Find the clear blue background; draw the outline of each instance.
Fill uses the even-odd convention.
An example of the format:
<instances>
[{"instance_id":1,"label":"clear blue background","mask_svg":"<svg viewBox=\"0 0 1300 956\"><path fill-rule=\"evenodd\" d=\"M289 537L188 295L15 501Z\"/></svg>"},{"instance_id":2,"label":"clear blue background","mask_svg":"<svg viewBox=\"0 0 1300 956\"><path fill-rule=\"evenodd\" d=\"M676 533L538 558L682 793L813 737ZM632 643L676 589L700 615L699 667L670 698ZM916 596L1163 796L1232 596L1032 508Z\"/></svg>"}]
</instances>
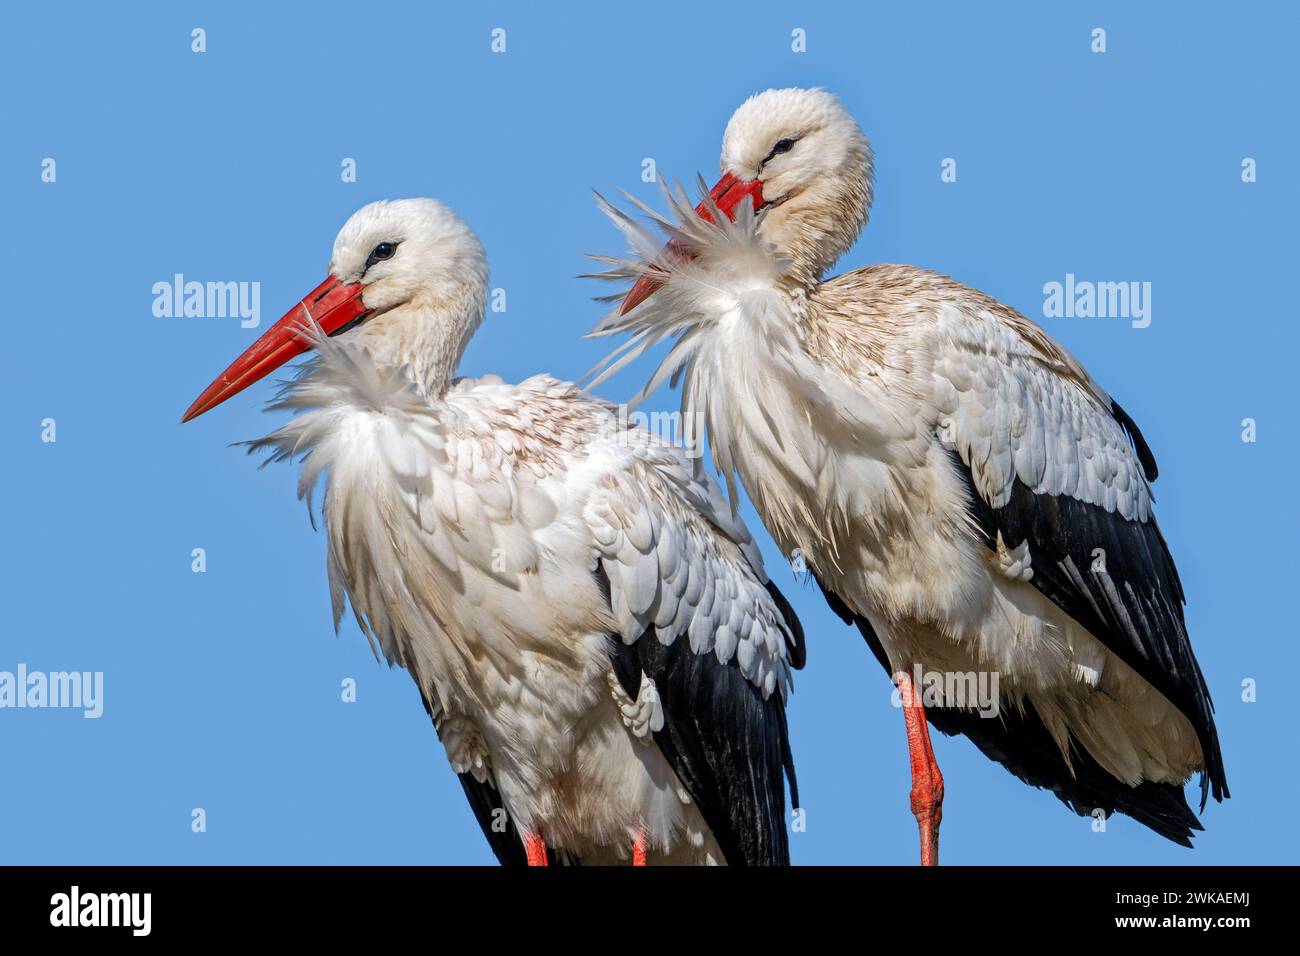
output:
<instances>
[{"instance_id":1,"label":"clear blue background","mask_svg":"<svg viewBox=\"0 0 1300 956\"><path fill-rule=\"evenodd\" d=\"M491 860L406 674L377 665L353 623L332 637L320 534L312 532L285 465L261 470L229 443L266 433L266 382L182 429L178 415L223 366L323 276L335 231L355 208L376 198L433 195L455 207L483 238L509 312L491 316L465 357L462 373L581 375L606 345L579 338L599 317L583 252L623 250L589 193L624 188L656 204L659 187L639 179L644 156L669 177L713 176L723 124L745 96L773 85L824 85L843 97L878 151L877 204L864 238L839 267L894 260L940 269L1041 319L1043 283L1065 277L1153 282L1153 325L1134 331L1125 320L1063 319L1045 322L1140 422L1161 463L1158 513L1189 593L1188 624L1216 701L1233 800L1210 807L1195 851L1175 847L1123 817L1099 834L1046 793L1026 788L960 738L936 741L947 783L942 858L950 864L1296 862L1286 802L1295 791L1295 323L1296 15L1267 5L1024 4L980 11L975 5L750 3L520 4L457 14L425 4L199 4L6 6L1 38L4 341L0 378L5 516L0 669L104 670L107 708L98 722L67 711L0 711L0 863L453 863ZM812 649L790 712L809 829L791 840L797 863L912 863L917 855L901 714L889 705L889 683L864 646L765 544L771 571L802 613ZM194 279L262 282L262 328L245 331L235 319L154 318L151 286L179 271ZM643 365L603 389L625 399L650 367ZM1092 27L1108 29L1109 53L1090 53ZM508 53L489 53L490 29L508 30ZM1242 157L1258 159L1258 183L1240 182ZM58 444L41 444L40 421L57 418ZM940 161L957 158L959 182L940 183ZM342 678L358 680L359 702L340 703ZM357 159L359 182L340 182L341 158ZM40 182L40 161L57 158L58 183ZM206 27L208 52L191 53L190 30ZM1239 438L1245 416L1259 420L1258 444ZM208 832L191 833L191 808L207 809ZM807 29L808 52L790 52L792 28ZM207 549L207 573L190 573L194 547ZM1258 703L1240 701L1246 677L1258 680Z\"/></svg>"}]
</instances>

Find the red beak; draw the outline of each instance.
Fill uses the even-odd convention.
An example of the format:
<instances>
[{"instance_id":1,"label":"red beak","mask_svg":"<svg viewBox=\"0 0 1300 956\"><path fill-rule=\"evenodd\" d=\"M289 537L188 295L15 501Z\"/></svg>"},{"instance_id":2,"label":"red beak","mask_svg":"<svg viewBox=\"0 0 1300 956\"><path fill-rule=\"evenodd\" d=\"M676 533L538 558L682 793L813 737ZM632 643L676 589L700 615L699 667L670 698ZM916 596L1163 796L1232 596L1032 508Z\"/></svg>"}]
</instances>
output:
<instances>
[{"instance_id":1,"label":"red beak","mask_svg":"<svg viewBox=\"0 0 1300 956\"><path fill-rule=\"evenodd\" d=\"M311 347L306 334L315 324L326 334L333 334L368 312L360 297L365 287L362 283L345 284L330 276L260 337L202 392L185 413L181 421L186 422L218 405L262 378Z\"/></svg>"},{"instance_id":2,"label":"red beak","mask_svg":"<svg viewBox=\"0 0 1300 956\"><path fill-rule=\"evenodd\" d=\"M726 173L712 189L709 197L713 205L734 221L736 210L745 197L752 197L754 212L766 205L762 195L763 182L757 179L747 182L742 181L732 173ZM625 314L647 299L662 286L662 281L647 274L638 280L623 301L619 310L620 316ZM666 245L660 256L661 261L687 261L694 256L674 239ZM696 213L706 221L713 222L708 200L696 206Z\"/></svg>"}]
</instances>

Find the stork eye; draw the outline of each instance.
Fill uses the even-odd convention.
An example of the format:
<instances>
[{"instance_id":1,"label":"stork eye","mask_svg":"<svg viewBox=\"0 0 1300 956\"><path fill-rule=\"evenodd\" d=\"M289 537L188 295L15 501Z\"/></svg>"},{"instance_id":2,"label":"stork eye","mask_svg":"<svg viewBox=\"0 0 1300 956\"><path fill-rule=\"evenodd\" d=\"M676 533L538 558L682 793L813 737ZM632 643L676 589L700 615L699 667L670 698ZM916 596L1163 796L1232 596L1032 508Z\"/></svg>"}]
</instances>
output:
<instances>
[{"instance_id":1,"label":"stork eye","mask_svg":"<svg viewBox=\"0 0 1300 956\"><path fill-rule=\"evenodd\" d=\"M398 251L398 243L392 242L382 242L371 250L365 261L365 268L369 269L373 265L387 259L393 258L394 252Z\"/></svg>"},{"instance_id":2,"label":"stork eye","mask_svg":"<svg viewBox=\"0 0 1300 956\"><path fill-rule=\"evenodd\" d=\"M396 242L385 241L376 245L368 257L366 263L366 269L376 262L390 259L395 253L397 246Z\"/></svg>"},{"instance_id":3,"label":"stork eye","mask_svg":"<svg viewBox=\"0 0 1300 956\"><path fill-rule=\"evenodd\" d=\"M788 152L792 149L796 141L796 138L783 138L775 144L760 165L760 169L768 163L774 156Z\"/></svg>"}]
</instances>

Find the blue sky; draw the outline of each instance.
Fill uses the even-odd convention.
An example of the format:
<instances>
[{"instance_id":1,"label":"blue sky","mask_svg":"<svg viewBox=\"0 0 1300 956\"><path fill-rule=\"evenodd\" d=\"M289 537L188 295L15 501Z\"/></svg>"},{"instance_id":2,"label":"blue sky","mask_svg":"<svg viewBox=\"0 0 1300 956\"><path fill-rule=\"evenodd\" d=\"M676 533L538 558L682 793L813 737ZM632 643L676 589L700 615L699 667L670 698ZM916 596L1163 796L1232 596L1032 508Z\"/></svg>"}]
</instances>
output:
<instances>
[{"instance_id":1,"label":"blue sky","mask_svg":"<svg viewBox=\"0 0 1300 956\"><path fill-rule=\"evenodd\" d=\"M646 156L665 177L713 176L723 124L745 95L775 85L823 85L842 96L877 149L877 199L867 233L836 271L876 261L909 262L948 273L1043 321L1140 423L1161 464L1156 509L1189 593L1188 625L1216 702L1233 800L1209 808L1194 852L1169 844L1123 817L1099 834L1046 793L1028 789L958 738L935 741L947 786L941 853L945 863L1294 863L1297 836L1277 818L1296 783L1290 679L1298 664L1292 610L1296 498L1277 477L1294 475L1295 223L1294 12L1185 5L1165 13L1123 4L1009 5L984 13L964 4L750 4L715 15L696 2L635 6L502 4L460 14L413 4L317 4L305 15L271 4L38 5L8 10L0 78L9 93L1 171L8 312L0 371L7 621L0 631L0 669L103 671L104 715L94 721L68 710L1 710L0 863L459 863L491 860L407 676L377 664L353 624L332 636L321 537L310 528L287 466L259 469L230 443L266 433L265 382L183 429L176 422L195 394L266 326L323 278L334 233L354 208L374 199L429 195L449 203L481 234L508 311L490 315L462 364L463 374L580 376L605 349L580 337L600 316L583 253L623 250L589 193L627 191L658 204L658 186L640 180ZM811 647L790 711L808 830L791 838L795 863L912 863L917 856L902 720L871 654L785 566L748 509L774 575L802 615ZM199 280L260 282L261 327L247 330L234 318L155 317L151 288L178 273ZM1125 319L1043 318L1044 284L1079 279L1151 282L1151 326L1136 330ZM649 368L641 365L602 387L609 398L626 399ZM340 702L340 681L357 680L357 703ZM1107 30L1107 52L1090 52L1094 27ZM506 53L489 51L494 27L506 29ZM207 833L191 832L193 808L207 811ZM957 182L940 182L940 163L955 158ZM207 572L191 572L192 549L206 549ZM207 52L191 52L193 28L206 29ZM1242 419L1257 420L1258 441L1242 442ZM1243 158L1257 160L1257 182L1242 182ZM340 163L356 160L357 182L341 182ZM791 52L793 29L806 30L807 52ZM45 418L56 420L57 442L40 440ZM42 182L43 159L55 159L56 181ZM1257 701L1242 702L1245 679L1257 682Z\"/></svg>"}]
</instances>

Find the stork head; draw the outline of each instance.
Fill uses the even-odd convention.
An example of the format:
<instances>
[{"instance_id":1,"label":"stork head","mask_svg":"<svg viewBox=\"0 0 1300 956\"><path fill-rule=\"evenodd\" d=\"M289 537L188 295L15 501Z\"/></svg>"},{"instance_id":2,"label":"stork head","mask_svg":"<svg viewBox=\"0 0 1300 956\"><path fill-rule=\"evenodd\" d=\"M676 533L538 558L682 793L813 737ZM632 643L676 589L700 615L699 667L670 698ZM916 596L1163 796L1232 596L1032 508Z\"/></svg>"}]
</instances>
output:
<instances>
[{"instance_id":1,"label":"stork head","mask_svg":"<svg viewBox=\"0 0 1300 956\"><path fill-rule=\"evenodd\" d=\"M469 227L444 205L432 198L373 202L354 213L336 236L327 279L284 315L226 369L185 412L183 423L209 410L312 347L309 334L315 327L328 336L344 336L365 348L379 361L407 369L414 382L428 394L438 394L448 386L465 346L482 318L487 290L487 268L484 248Z\"/></svg>"},{"instance_id":2,"label":"stork head","mask_svg":"<svg viewBox=\"0 0 1300 956\"><path fill-rule=\"evenodd\" d=\"M851 247L865 224L872 198L873 164L872 150L860 127L835 96L821 89L771 89L751 97L735 111L724 132L720 165L721 178L710 196L721 212L733 218L741 202L750 201L761 215L759 232L793 263L797 278L809 284L817 282L828 267ZM656 290L656 280L648 276L636 284L620 309L624 314ZM696 210L708 219L707 203Z\"/></svg>"}]
</instances>

